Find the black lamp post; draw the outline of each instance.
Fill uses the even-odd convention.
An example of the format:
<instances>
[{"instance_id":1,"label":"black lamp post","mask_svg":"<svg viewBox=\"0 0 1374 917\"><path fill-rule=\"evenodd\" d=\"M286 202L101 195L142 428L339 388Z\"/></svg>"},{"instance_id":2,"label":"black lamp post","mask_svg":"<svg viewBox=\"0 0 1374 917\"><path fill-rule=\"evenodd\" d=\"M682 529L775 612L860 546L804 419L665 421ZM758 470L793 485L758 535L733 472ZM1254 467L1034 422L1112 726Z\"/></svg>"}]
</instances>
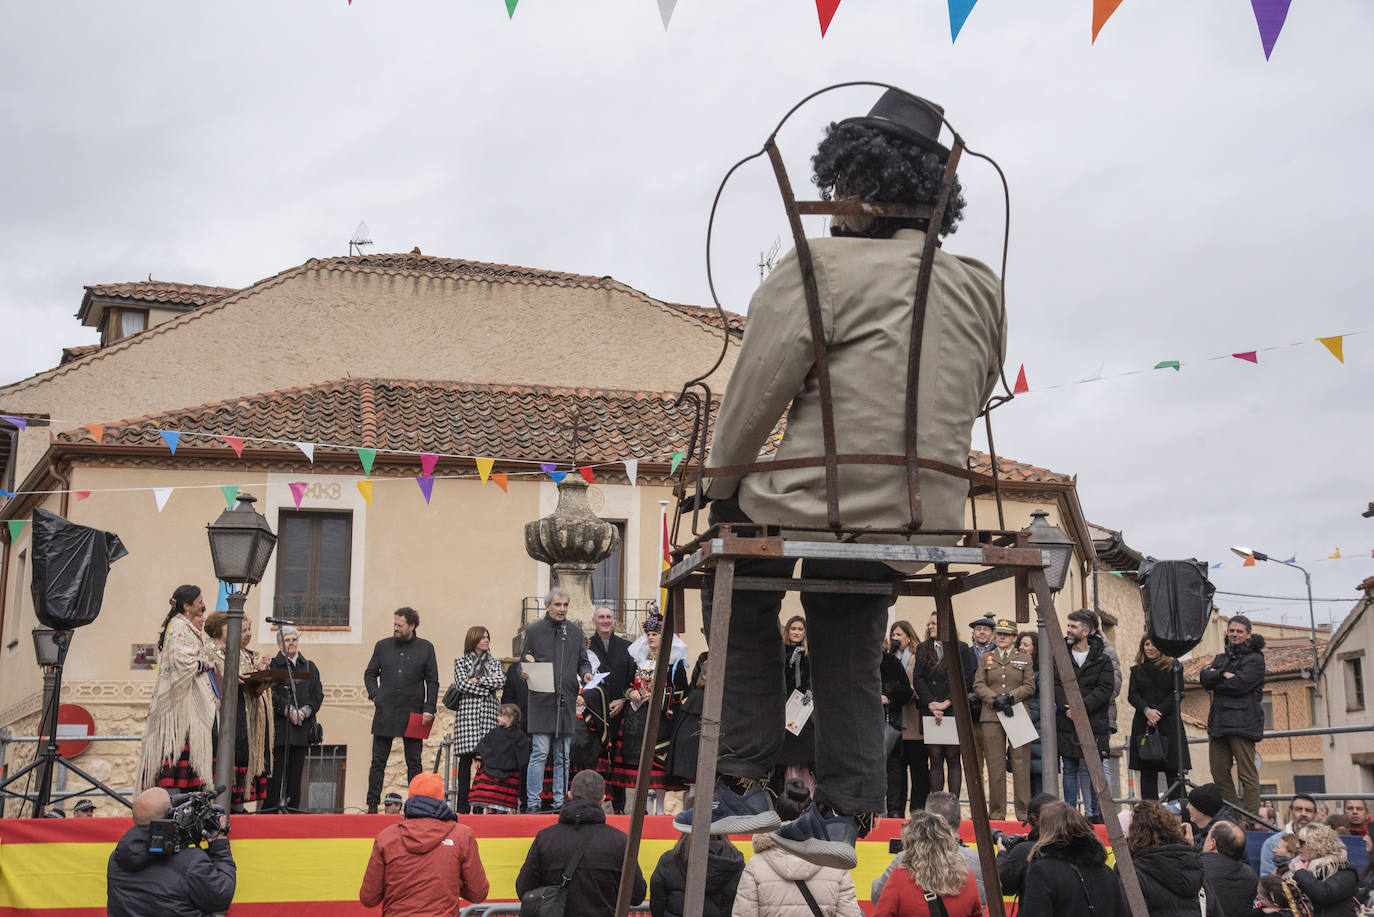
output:
<instances>
[{"instance_id":1,"label":"black lamp post","mask_svg":"<svg viewBox=\"0 0 1374 917\"><path fill-rule=\"evenodd\" d=\"M227 597L228 608L226 620L224 688L221 703L215 781L226 788L217 801L228 811L232 789L239 700L238 684L243 612L248 589L261 581L277 539L266 519L254 510L255 497L245 493L239 493L236 508L225 510L207 529L215 574L219 580L237 586Z\"/></svg>"},{"instance_id":2,"label":"black lamp post","mask_svg":"<svg viewBox=\"0 0 1374 917\"><path fill-rule=\"evenodd\" d=\"M1039 668L1040 672L1040 724L1042 753L1042 783L1058 796L1059 768L1057 748L1057 725L1055 717L1054 676L1054 664L1046 626L1047 615L1055 613L1053 608L1037 607ZM1060 592L1066 583L1075 544L1059 527L1049 524L1046 510L1038 509L1032 512L1032 521L1026 530L1031 545L1041 549L1047 585L1053 594Z\"/></svg>"},{"instance_id":3,"label":"black lamp post","mask_svg":"<svg viewBox=\"0 0 1374 917\"><path fill-rule=\"evenodd\" d=\"M64 645L70 641L70 633L40 626L32 629L32 636L36 660L43 674L42 711L40 718L40 743L55 748L55 736L58 699L54 696L58 690L58 675L62 660ZM34 804L33 817L42 817L50 799L52 780L52 762L49 758L42 764L39 775L38 786Z\"/></svg>"}]
</instances>

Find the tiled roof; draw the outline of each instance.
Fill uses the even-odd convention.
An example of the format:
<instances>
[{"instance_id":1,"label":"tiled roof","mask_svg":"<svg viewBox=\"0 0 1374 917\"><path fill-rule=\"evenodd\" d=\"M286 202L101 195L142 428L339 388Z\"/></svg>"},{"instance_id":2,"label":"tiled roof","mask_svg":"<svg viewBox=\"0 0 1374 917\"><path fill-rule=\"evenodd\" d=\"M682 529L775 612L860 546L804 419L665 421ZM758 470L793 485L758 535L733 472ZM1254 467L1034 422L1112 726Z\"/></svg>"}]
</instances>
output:
<instances>
[{"instance_id":1,"label":"tiled roof","mask_svg":"<svg viewBox=\"0 0 1374 917\"><path fill-rule=\"evenodd\" d=\"M200 306L237 291L233 288L193 284L150 280L123 283L86 285L88 296L119 299L124 299L191 306Z\"/></svg>"},{"instance_id":2,"label":"tiled roof","mask_svg":"<svg viewBox=\"0 0 1374 917\"><path fill-rule=\"evenodd\" d=\"M673 303L664 303L671 308L698 319L719 330L722 326L720 311L712 307L705 307ZM723 309L725 318L725 326L732 336L743 337L746 321L745 316Z\"/></svg>"},{"instance_id":3,"label":"tiled roof","mask_svg":"<svg viewBox=\"0 0 1374 917\"><path fill-rule=\"evenodd\" d=\"M1074 480L1071 476L1059 473L1037 466L1008 459L1004 456L998 456L999 480L1026 483L1042 483L1071 484ZM976 450L970 450L971 470L983 474L989 474L991 467L990 458L986 453Z\"/></svg>"},{"instance_id":4,"label":"tiled roof","mask_svg":"<svg viewBox=\"0 0 1374 917\"><path fill-rule=\"evenodd\" d=\"M1305 667L1310 671L1313 665L1313 655L1310 641L1296 645L1274 647L1272 643L1265 648L1264 654L1266 669L1266 678L1281 675L1300 674ZM1204 654L1199 657L1183 661L1184 677L1186 683L1195 685L1199 683L1198 676L1199 671L1213 660L1215 654ZM1318 655L1323 651L1328 641L1324 639L1317 639Z\"/></svg>"},{"instance_id":5,"label":"tiled roof","mask_svg":"<svg viewBox=\"0 0 1374 917\"><path fill-rule=\"evenodd\" d=\"M99 344L89 344L63 348L60 364L64 364L93 352L99 349Z\"/></svg>"},{"instance_id":6,"label":"tiled roof","mask_svg":"<svg viewBox=\"0 0 1374 917\"><path fill-rule=\"evenodd\" d=\"M526 282L542 282L564 285L597 286L611 287L619 284L609 276L599 277L509 265L423 255L412 252L408 253L355 255L320 258L307 263L320 268L341 268L354 267L386 272L415 272L432 275L454 276L482 280Z\"/></svg>"}]
</instances>

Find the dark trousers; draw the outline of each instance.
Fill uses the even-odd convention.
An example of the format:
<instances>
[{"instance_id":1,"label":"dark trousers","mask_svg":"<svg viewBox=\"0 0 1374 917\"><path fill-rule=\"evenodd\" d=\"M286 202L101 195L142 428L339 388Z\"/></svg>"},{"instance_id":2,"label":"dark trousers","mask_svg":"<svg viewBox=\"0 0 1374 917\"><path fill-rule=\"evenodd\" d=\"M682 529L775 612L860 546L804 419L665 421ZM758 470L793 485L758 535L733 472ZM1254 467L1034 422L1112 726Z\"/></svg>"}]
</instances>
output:
<instances>
[{"instance_id":1,"label":"dark trousers","mask_svg":"<svg viewBox=\"0 0 1374 917\"><path fill-rule=\"evenodd\" d=\"M283 807L295 809L304 809L304 801L301 795L301 784L304 764L309 748L304 745L289 747L289 756L285 745L276 745L273 750L273 767L268 782L266 800L262 810L276 810Z\"/></svg>"},{"instance_id":2,"label":"dark trousers","mask_svg":"<svg viewBox=\"0 0 1374 917\"><path fill-rule=\"evenodd\" d=\"M960 747L956 745L926 745L930 763L929 782L930 791L947 791L958 797L960 793L962 771Z\"/></svg>"},{"instance_id":3,"label":"dark trousers","mask_svg":"<svg viewBox=\"0 0 1374 917\"><path fill-rule=\"evenodd\" d=\"M891 596L803 592L800 600L807 620L810 667L816 728L815 801L847 814L885 812L886 772L883 750L884 717L879 670ZM778 619L784 592L737 590L732 594L732 613L726 653L724 699L719 773L767 782L782 747L785 722L784 660ZM807 560L802 563L802 576L846 580L885 581L896 575L882 564L845 561ZM791 577L795 560L737 560L736 576ZM732 500L712 504L711 522L748 521ZM711 618L711 592L703 590L702 603L708 636Z\"/></svg>"},{"instance_id":4,"label":"dark trousers","mask_svg":"<svg viewBox=\"0 0 1374 917\"><path fill-rule=\"evenodd\" d=\"M457 755L456 770L457 782L455 811L459 814L470 814L469 796L470 792L472 767L475 760L475 754Z\"/></svg>"},{"instance_id":5,"label":"dark trousers","mask_svg":"<svg viewBox=\"0 0 1374 917\"><path fill-rule=\"evenodd\" d=\"M894 818L904 817L904 810L914 811L923 807L930 790L930 775L927 750L923 740L902 740L897 743L887 761L888 787L887 815Z\"/></svg>"},{"instance_id":6,"label":"dark trousers","mask_svg":"<svg viewBox=\"0 0 1374 917\"><path fill-rule=\"evenodd\" d=\"M1140 772L1141 776L1140 783L1140 799L1145 800L1158 800L1159 789L1158 781L1161 770L1155 769L1142 768ZM1163 770L1166 781L1166 789L1173 786L1179 778L1179 770ZM1169 798L1183 798L1182 787L1179 787Z\"/></svg>"},{"instance_id":7,"label":"dark trousers","mask_svg":"<svg viewBox=\"0 0 1374 917\"><path fill-rule=\"evenodd\" d=\"M373 735L372 758L368 784L367 804L370 808L380 804L385 770L395 737ZM421 756L423 741L417 738L400 737L403 743L405 761L407 768L407 783L422 771Z\"/></svg>"}]
</instances>

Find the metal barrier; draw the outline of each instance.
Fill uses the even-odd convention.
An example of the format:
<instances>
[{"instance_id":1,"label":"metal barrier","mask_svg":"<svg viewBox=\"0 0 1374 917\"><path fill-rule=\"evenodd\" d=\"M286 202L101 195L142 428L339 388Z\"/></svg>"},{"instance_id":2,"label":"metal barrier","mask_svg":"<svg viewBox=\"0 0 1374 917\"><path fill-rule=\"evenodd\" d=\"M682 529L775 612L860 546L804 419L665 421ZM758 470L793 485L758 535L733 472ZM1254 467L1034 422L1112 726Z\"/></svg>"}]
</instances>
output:
<instances>
[{"instance_id":1,"label":"metal barrier","mask_svg":"<svg viewBox=\"0 0 1374 917\"><path fill-rule=\"evenodd\" d=\"M520 915L520 902L498 902L496 903L482 903L469 905L459 910L460 917L498 917L498 915ZM629 912L630 917L651 917L650 903L646 900L636 906L633 906Z\"/></svg>"}]
</instances>

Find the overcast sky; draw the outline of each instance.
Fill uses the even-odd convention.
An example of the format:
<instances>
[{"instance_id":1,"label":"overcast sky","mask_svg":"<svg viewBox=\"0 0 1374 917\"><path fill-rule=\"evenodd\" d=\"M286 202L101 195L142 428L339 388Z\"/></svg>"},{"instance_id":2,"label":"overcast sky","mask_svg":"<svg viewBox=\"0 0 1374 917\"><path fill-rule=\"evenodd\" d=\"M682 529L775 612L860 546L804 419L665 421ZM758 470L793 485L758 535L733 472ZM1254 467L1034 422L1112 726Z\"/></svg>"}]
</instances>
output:
<instances>
[{"instance_id":1,"label":"overcast sky","mask_svg":"<svg viewBox=\"0 0 1374 917\"><path fill-rule=\"evenodd\" d=\"M54 366L62 347L96 340L73 319L85 284L147 278L243 286L315 256L339 255L363 218L379 251L407 251L612 276L663 300L709 304L703 257L708 206L728 165L757 149L782 114L807 93L833 82L867 78L898 84L941 103L971 148L996 156L1010 179L1013 216L1008 274L1009 382L1024 362L1032 391L995 413L999 453L1077 476L1085 514L1146 554L1224 562L1212 575L1221 590L1299 596L1301 574L1272 564L1244 570L1226 548L1240 542L1311 567L1320 618L1347 612L1361 579L1374 573L1374 521L1359 514L1374 496L1369 399L1374 387L1374 333L1348 337L1342 366L1313 337L1371 331L1374 97L1367 52L1374 38L1374 5L1364 0L1297 0L1268 63L1246 0L1127 0L1090 45L1091 0L981 0L951 46L945 0L845 0L822 41L813 0L681 0L666 34L654 0L522 0L512 20L499 0L306 0L219 4L6 3L0 17L0 114L5 138L0 200L0 382ZM764 165L740 172L724 198L714 250L717 285L727 308L745 311L761 254L787 228ZM994 173L965 159L968 217L947 248L997 263L1003 213ZM808 157L825 122L865 111L878 91L850 88L804 108L780 137L795 187L806 188ZM1223 610L1304 624L1306 605L1220 597ZM1212 357L1276 345L1254 364ZM1149 368L1177 358L1182 372Z\"/></svg>"}]
</instances>

